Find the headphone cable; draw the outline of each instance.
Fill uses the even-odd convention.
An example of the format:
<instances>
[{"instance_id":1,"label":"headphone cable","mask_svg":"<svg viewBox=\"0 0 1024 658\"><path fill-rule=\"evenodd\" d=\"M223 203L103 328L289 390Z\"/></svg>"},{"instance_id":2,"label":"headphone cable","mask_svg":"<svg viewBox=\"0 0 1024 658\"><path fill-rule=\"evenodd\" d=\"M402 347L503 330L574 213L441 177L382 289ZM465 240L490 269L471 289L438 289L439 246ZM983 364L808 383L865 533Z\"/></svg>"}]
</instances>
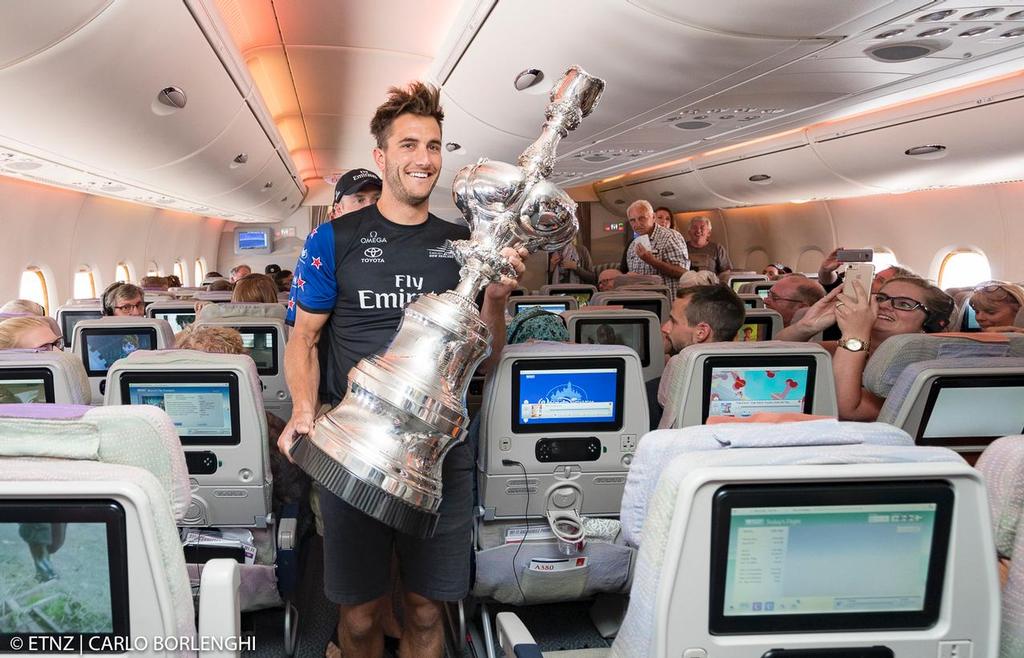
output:
<instances>
[{"instance_id":1,"label":"headphone cable","mask_svg":"<svg viewBox=\"0 0 1024 658\"><path fill-rule=\"evenodd\" d=\"M514 576L524 604L526 603L526 597L522 588L516 565L516 560L521 549L528 537L530 529L530 522L528 514L529 506L529 490L528 475L525 466L522 462L515 460L503 459L501 463L505 466L518 465L522 470L524 478L524 488L526 496L526 502L524 508L524 517L526 521L526 530L515 551L512 558L512 568Z\"/></svg>"}]
</instances>

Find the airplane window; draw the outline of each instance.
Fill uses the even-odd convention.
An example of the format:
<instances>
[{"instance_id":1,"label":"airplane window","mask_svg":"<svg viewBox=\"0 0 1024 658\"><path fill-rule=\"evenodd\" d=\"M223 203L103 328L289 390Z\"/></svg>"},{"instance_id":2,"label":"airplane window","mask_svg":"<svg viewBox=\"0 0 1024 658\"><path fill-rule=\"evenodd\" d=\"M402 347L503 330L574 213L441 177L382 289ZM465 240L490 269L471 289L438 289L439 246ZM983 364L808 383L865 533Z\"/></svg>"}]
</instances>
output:
<instances>
[{"instance_id":1,"label":"airplane window","mask_svg":"<svg viewBox=\"0 0 1024 658\"><path fill-rule=\"evenodd\" d=\"M162 276L161 272L159 267L155 261L152 261L147 264L147 276Z\"/></svg>"},{"instance_id":2,"label":"airplane window","mask_svg":"<svg viewBox=\"0 0 1024 658\"><path fill-rule=\"evenodd\" d=\"M173 271L174 275L182 282L182 286L187 284L187 279L183 262L179 260L174 262Z\"/></svg>"},{"instance_id":3,"label":"airplane window","mask_svg":"<svg viewBox=\"0 0 1024 658\"><path fill-rule=\"evenodd\" d=\"M966 287L975 285L983 281L991 280L992 276L991 269L987 257L977 251L957 250L946 255L941 266L938 279L938 286L944 289L958 287Z\"/></svg>"},{"instance_id":4,"label":"airplane window","mask_svg":"<svg viewBox=\"0 0 1024 658\"><path fill-rule=\"evenodd\" d=\"M29 267L23 272L20 284L19 297L23 299L27 299L42 305L48 314L50 312L49 305L48 289L45 277L40 269L35 267Z\"/></svg>"},{"instance_id":5,"label":"airplane window","mask_svg":"<svg viewBox=\"0 0 1024 658\"><path fill-rule=\"evenodd\" d=\"M83 268L75 273L73 284L73 297L76 299L88 299L96 297L96 287L92 271L88 268Z\"/></svg>"},{"instance_id":6,"label":"airplane window","mask_svg":"<svg viewBox=\"0 0 1024 658\"><path fill-rule=\"evenodd\" d=\"M195 259L194 273L195 275L194 279L197 286L201 284L204 280L206 275L206 270L202 259Z\"/></svg>"},{"instance_id":7,"label":"airplane window","mask_svg":"<svg viewBox=\"0 0 1024 658\"><path fill-rule=\"evenodd\" d=\"M131 276L129 268L127 264L122 262L117 265L116 270L115 280L123 282L131 282Z\"/></svg>"},{"instance_id":8,"label":"airplane window","mask_svg":"<svg viewBox=\"0 0 1024 658\"><path fill-rule=\"evenodd\" d=\"M892 251L882 248L874 248L873 263L876 273L889 267L899 265L899 263L896 257Z\"/></svg>"}]
</instances>

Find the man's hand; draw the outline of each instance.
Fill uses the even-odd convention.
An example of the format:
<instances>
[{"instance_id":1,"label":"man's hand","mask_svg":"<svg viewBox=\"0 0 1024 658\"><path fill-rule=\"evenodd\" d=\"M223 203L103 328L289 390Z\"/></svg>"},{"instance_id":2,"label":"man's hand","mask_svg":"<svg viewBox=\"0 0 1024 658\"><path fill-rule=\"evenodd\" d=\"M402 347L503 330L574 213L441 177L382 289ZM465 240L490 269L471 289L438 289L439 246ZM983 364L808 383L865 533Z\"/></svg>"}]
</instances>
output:
<instances>
[{"instance_id":1,"label":"man's hand","mask_svg":"<svg viewBox=\"0 0 1024 658\"><path fill-rule=\"evenodd\" d=\"M514 249L507 247L499 252L502 257L506 258L517 274L516 278L503 277L497 282L491 283L485 290L485 300L487 298L499 301L506 299L510 295L511 291L519 286L519 279L525 270L525 259L529 256L529 252L524 248Z\"/></svg>"},{"instance_id":2,"label":"man's hand","mask_svg":"<svg viewBox=\"0 0 1024 658\"><path fill-rule=\"evenodd\" d=\"M835 282L838 277L836 271L841 264L837 257L838 248L830 253L824 260L819 268L819 282L823 285L830 285Z\"/></svg>"},{"instance_id":3,"label":"man's hand","mask_svg":"<svg viewBox=\"0 0 1024 658\"><path fill-rule=\"evenodd\" d=\"M576 270L578 266L577 262L573 260L567 259L562 264L563 269L572 271Z\"/></svg>"},{"instance_id":4,"label":"man's hand","mask_svg":"<svg viewBox=\"0 0 1024 658\"><path fill-rule=\"evenodd\" d=\"M649 264L653 258L650 251L643 246L638 243L635 247L635 253L638 258L645 262Z\"/></svg>"},{"instance_id":5,"label":"man's hand","mask_svg":"<svg viewBox=\"0 0 1024 658\"><path fill-rule=\"evenodd\" d=\"M279 452L283 455L290 461L292 461L290 453L291 446L299 435L307 434L312 431L314 416L313 412L293 411L293 412L288 422L278 438L277 444Z\"/></svg>"}]
</instances>

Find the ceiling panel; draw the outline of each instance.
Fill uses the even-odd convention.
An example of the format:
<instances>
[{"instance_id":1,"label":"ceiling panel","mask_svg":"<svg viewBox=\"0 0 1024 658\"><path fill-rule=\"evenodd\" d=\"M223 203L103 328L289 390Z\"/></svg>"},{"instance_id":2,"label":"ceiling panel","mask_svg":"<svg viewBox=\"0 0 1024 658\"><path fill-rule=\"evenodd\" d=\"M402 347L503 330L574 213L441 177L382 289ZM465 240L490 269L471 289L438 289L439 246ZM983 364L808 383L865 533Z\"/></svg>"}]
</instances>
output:
<instances>
[{"instance_id":1,"label":"ceiling panel","mask_svg":"<svg viewBox=\"0 0 1024 658\"><path fill-rule=\"evenodd\" d=\"M90 22L110 5L113 0L53 0L47 4L48 15L47 20L41 22L39 14L39 0L4 0L2 24L0 31L0 69L13 65L45 50L77 31Z\"/></svg>"}]
</instances>

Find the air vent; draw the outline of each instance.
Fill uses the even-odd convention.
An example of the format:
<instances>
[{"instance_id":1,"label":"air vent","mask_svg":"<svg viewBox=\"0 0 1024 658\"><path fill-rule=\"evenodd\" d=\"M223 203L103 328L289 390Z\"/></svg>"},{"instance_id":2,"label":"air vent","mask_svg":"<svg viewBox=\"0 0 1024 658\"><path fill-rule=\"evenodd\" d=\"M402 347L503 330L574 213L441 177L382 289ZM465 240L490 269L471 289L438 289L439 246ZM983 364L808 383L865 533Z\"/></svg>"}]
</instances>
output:
<instances>
[{"instance_id":1,"label":"air vent","mask_svg":"<svg viewBox=\"0 0 1024 658\"><path fill-rule=\"evenodd\" d=\"M624 205L625 203L626 202L622 199L615 199L613 203L616 205Z\"/></svg>"},{"instance_id":2,"label":"air vent","mask_svg":"<svg viewBox=\"0 0 1024 658\"><path fill-rule=\"evenodd\" d=\"M932 144L930 145L923 145L909 148L905 151L905 155L919 159L938 159L946 156L947 147L943 145Z\"/></svg>"},{"instance_id":3,"label":"air vent","mask_svg":"<svg viewBox=\"0 0 1024 658\"><path fill-rule=\"evenodd\" d=\"M515 89L519 91L524 91L539 84L544 78L543 72L539 69L532 68L523 71L516 75L514 82Z\"/></svg>"},{"instance_id":4,"label":"air vent","mask_svg":"<svg viewBox=\"0 0 1024 658\"><path fill-rule=\"evenodd\" d=\"M673 126L681 130L699 130L707 128L713 125L712 123L705 121L684 121L673 124Z\"/></svg>"},{"instance_id":5,"label":"air vent","mask_svg":"<svg viewBox=\"0 0 1024 658\"><path fill-rule=\"evenodd\" d=\"M445 145L445 149L449 152L454 152L458 151L462 148L461 145L455 142L447 142Z\"/></svg>"},{"instance_id":6,"label":"air vent","mask_svg":"<svg viewBox=\"0 0 1024 658\"><path fill-rule=\"evenodd\" d=\"M669 198L675 197L675 193L671 191L664 191L660 193L661 198L662 197Z\"/></svg>"},{"instance_id":7,"label":"air vent","mask_svg":"<svg viewBox=\"0 0 1024 658\"><path fill-rule=\"evenodd\" d=\"M937 36L944 33L949 31L951 29L948 27L936 27L923 31L916 36L924 38L928 37Z\"/></svg>"},{"instance_id":8,"label":"air vent","mask_svg":"<svg viewBox=\"0 0 1024 658\"><path fill-rule=\"evenodd\" d=\"M933 12L922 16L916 19L917 22L935 22L940 21L950 16L955 13L955 10L943 10L941 11Z\"/></svg>"},{"instance_id":9,"label":"air vent","mask_svg":"<svg viewBox=\"0 0 1024 658\"><path fill-rule=\"evenodd\" d=\"M960 17L960 20L969 21L985 18L1001 11L1001 8L987 8L968 13Z\"/></svg>"},{"instance_id":10,"label":"air vent","mask_svg":"<svg viewBox=\"0 0 1024 658\"><path fill-rule=\"evenodd\" d=\"M749 177L748 180L753 183L763 185L767 185L771 183L772 177L766 174L757 174Z\"/></svg>"},{"instance_id":11,"label":"air vent","mask_svg":"<svg viewBox=\"0 0 1024 658\"><path fill-rule=\"evenodd\" d=\"M273 182L269 181L263 185L262 190L263 192L267 192L271 190L273 187Z\"/></svg>"},{"instance_id":12,"label":"air vent","mask_svg":"<svg viewBox=\"0 0 1024 658\"><path fill-rule=\"evenodd\" d=\"M1024 11L1018 11L1013 13L1006 16L1005 19L1011 21L1024 20Z\"/></svg>"},{"instance_id":13,"label":"air vent","mask_svg":"<svg viewBox=\"0 0 1024 658\"><path fill-rule=\"evenodd\" d=\"M921 58L944 49L950 44L938 41L918 41L912 42L885 44L872 47L865 50L865 54L878 61L889 63L896 63L909 61Z\"/></svg>"},{"instance_id":14,"label":"air vent","mask_svg":"<svg viewBox=\"0 0 1024 658\"><path fill-rule=\"evenodd\" d=\"M17 171L29 171L41 168L43 166L41 163L29 161L15 161L6 164L5 167L10 170Z\"/></svg>"},{"instance_id":15,"label":"air vent","mask_svg":"<svg viewBox=\"0 0 1024 658\"><path fill-rule=\"evenodd\" d=\"M240 153L234 157L229 167L233 169L245 165L248 161L249 156L245 152Z\"/></svg>"},{"instance_id":16,"label":"air vent","mask_svg":"<svg viewBox=\"0 0 1024 658\"><path fill-rule=\"evenodd\" d=\"M1016 28L1000 35L1001 38L1018 38L1024 35L1024 28Z\"/></svg>"},{"instance_id":17,"label":"air vent","mask_svg":"<svg viewBox=\"0 0 1024 658\"><path fill-rule=\"evenodd\" d=\"M991 31L992 27L984 26L986 27L977 27L966 30L958 35L960 37L972 37L987 33Z\"/></svg>"},{"instance_id":18,"label":"air vent","mask_svg":"<svg viewBox=\"0 0 1024 658\"><path fill-rule=\"evenodd\" d=\"M180 109L185 107L187 103L187 99L186 94L179 88L170 86L161 90L156 98L161 104L174 109Z\"/></svg>"}]
</instances>

